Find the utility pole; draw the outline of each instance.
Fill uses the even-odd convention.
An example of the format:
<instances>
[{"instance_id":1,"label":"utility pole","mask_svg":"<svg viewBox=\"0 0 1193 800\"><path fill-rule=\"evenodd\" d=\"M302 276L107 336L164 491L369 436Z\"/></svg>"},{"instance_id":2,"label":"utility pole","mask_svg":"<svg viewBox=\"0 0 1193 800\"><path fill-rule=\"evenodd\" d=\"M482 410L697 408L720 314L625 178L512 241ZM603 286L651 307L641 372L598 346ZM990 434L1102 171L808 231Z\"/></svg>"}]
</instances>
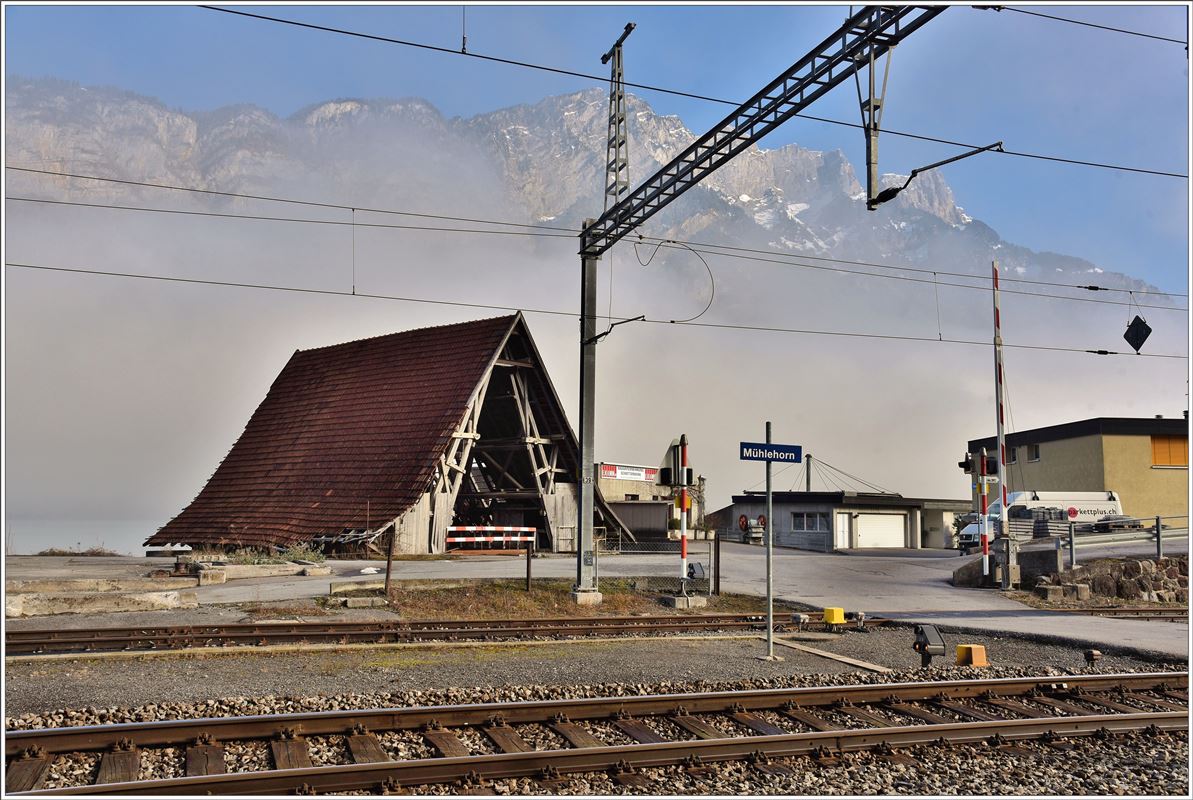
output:
<instances>
[{"instance_id":1,"label":"utility pole","mask_svg":"<svg viewBox=\"0 0 1193 800\"><path fill-rule=\"evenodd\" d=\"M846 20L843 25L638 186L602 214L595 222L587 221L580 235L581 275L581 363L580 396L581 460L577 598L596 589L585 584L584 558L591 557L593 506L593 418L595 367L595 262L605 251L689 189L860 70L866 64L883 54L948 8L944 6L865 6Z\"/></svg>"},{"instance_id":2,"label":"utility pole","mask_svg":"<svg viewBox=\"0 0 1193 800\"><path fill-rule=\"evenodd\" d=\"M600 338L597 333L597 262L600 254L583 254L581 281L581 320L580 430L581 472L577 494L578 510L577 543L577 574L573 597L579 605L597 605L603 599L595 582L594 509L596 488L594 470L595 457L594 446L596 346ZM605 192L605 211L629 191L628 142L622 52L622 44L636 26L629 22L621 35L601 60L603 64L612 61L609 97L609 116ZM585 219L585 230L594 224L594 219Z\"/></svg>"},{"instance_id":3,"label":"utility pole","mask_svg":"<svg viewBox=\"0 0 1193 800\"><path fill-rule=\"evenodd\" d=\"M580 338L581 347L579 440L581 452L580 479L577 489L577 499L579 506L577 537L577 577L573 598L579 605L597 605L602 599L595 582L594 515L594 501L596 488L594 472L594 437L597 325L597 263L599 256L585 254L582 258ZM594 221L585 219L586 228Z\"/></svg>"},{"instance_id":4,"label":"utility pole","mask_svg":"<svg viewBox=\"0 0 1193 800\"><path fill-rule=\"evenodd\" d=\"M997 457L997 476L999 484L1000 509L998 529L996 538L1004 540L1002 544L1006 549L1006 558L1001 578L1001 588L1008 590L1011 586L1012 565L1015 560L1012 543L1008 539L1007 519L1006 456L1006 448L1004 434L1004 397L1002 339L1001 334L999 280L997 261L992 261L994 335L993 339L996 407Z\"/></svg>"}]
</instances>

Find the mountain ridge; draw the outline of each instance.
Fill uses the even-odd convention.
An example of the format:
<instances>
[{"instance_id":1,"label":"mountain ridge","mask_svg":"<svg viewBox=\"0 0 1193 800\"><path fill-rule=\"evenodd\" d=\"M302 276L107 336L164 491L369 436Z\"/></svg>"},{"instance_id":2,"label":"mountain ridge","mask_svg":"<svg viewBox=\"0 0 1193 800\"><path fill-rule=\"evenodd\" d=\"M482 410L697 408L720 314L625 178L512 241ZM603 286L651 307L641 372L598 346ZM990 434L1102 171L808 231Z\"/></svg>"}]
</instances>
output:
<instances>
[{"instance_id":1,"label":"mountain ridge","mask_svg":"<svg viewBox=\"0 0 1193 800\"><path fill-rule=\"evenodd\" d=\"M432 212L425 200L441 195L458 203L459 187L487 210L501 208L517 222L551 222L575 228L602 207L607 105L605 89L594 88L466 117L446 117L425 98L341 98L310 104L283 118L253 104L237 104L206 111L184 111L116 87L89 87L61 80L13 77L7 82L7 158L10 164L110 175L145 181L165 181L224 191L301 186L307 176L318 175L338 199L356 203L400 200ZM663 237L720 237L735 245L777 249L791 254L884 262L921 269L935 264L984 265L997 258L1008 274L1044 280L1097 274L1100 284L1120 289L1152 289L1146 282L1076 256L1031 249L1006 241L988 224L965 213L941 173L928 171L877 212L866 211L861 185L842 150L815 151L793 143L769 150L753 145L643 225L644 232ZM627 97L632 185L689 146L695 135L676 116L656 114L640 97ZM130 193L127 188L56 183L54 191L114 198ZM905 176L885 174L881 185L903 182ZM986 269L953 268L984 278ZM21 185L45 187L26 175ZM474 210L452 208L465 217Z\"/></svg>"}]
</instances>

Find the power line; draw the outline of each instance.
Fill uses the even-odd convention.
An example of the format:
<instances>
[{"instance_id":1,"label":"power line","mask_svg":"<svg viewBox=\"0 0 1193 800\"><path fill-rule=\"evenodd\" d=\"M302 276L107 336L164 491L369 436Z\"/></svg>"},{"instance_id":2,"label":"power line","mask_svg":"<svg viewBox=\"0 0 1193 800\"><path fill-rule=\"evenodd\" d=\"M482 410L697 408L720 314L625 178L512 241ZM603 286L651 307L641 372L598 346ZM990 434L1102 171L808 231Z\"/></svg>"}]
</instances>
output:
<instances>
[{"instance_id":1,"label":"power line","mask_svg":"<svg viewBox=\"0 0 1193 800\"><path fill-rule=\"evenodd\" d=\"M361 32L208 5L200 5L199 8L290 26L444 53L541 71L605 83L608 78L588 73L481 54ZM1187 174L1144 168L1126 166L1010 150L997 151L1006 155L1121 171L1187 179ZM740 102L646 84L624 81L625 86L739 108ZM942 138L888 129L884 129L883 134L943 144L968 149L974 149L981 146ZM858 129L865 128L861 124L800 113L795 115L799 118Z\"/></svg>"},{"instance_id":2,"label":"power line","mask_svg":"<svg viewBox=\"0 0 1193 800\"><path fill-rule=\"evenodd\" d=\"M1097 24L1089 22L1006 6L974 6L979 10L992 10L998 12L1005 10L1028 15L1076 25L1088 27L1140 37L1180 44L1186 47L1188 43L1184 40L1157 35L1116 27Z\"/></svg>"},{"instance_id":3,"label":"power line","mask_svg":"<svg viewBox=\"0 0 1193 800\"><path fill-rule=\"evenodd\" d=\"M312 207L443 220L569 232L578 236L578 231L561 227L453 216L407 211L375 208L359 205L340 204L323 201L317 201L233 192L123 179L6 165L4 169L82 180L88 180L149 188L186 192L214 196L292 204Z\"/></svg>"},{"instance_id":4,"label":"power line","mask_svg":"<svg viewBox=\"0 0 1193 800\"><path fill-rule=\"evenodd\" d=\"M350 227L354 230L358 227L435 232L574 239L573 234L444 227L388 224L300 218L135 206L12 196L6 196L7 200L51 205L217 218ZM876 273L762 257L697 249L677 240L660 240L654 252L662 248L690 251L700 259L710 276L712 291L704 310L695 319L707 312L715 297L715 278L703 254L809 269L883 279L951 287L984 292L989 291L988 287L884 273ZM1048 299L1181 312L1188 310L1180 307L1088 298L1004 289L1003 293ZM981 278L960 273L948 273L976 280ZM931 272L914 268L905 268L917 272ZM891 265L889 269L904 269ZM649 265L653 255L643 266Z\"/></svg>"},{"instance_id":5,"label":"power line","mask_svg":"<svg viewBox=\"0 0 1193 800\"><path fill-rule=\"evenodd\" d=\"M4 262L8 267L39 271L140 279L201 285L280 291L297 293L385 300L544 314L578 318L578 313L564 310L522 308L513 306L366 293L265 284L261 284L149 274L129 273L82 268L71 268L13 262ZM645 324L669 325L718 329L843 337L967 345L989 347L989 341L932 338L902 335L773 327L754 325L741 325L692 321L688 322L643 318ZM1004 347L1044 351L1084 353L1100 355L1129 355L1148 358L1187 359L1183 354L1143 354L1054 346L1004 343ZM616 318L620 321L633 322L633 318Z\"/></svg>"},{"instance_id":6,"label":"power line","mask_svg":"<svg viewBox=\"0 0 1193 800\"><path fill-rule=\"evenodd\" d=\"M393 215L461 222L564 232L577 236L576 230L564 227L388 209L384 209L265 195L247 194L126 179L120 179L17 166L6 166L6 169L28 173L184 192L233 198L293 204L312 207ZM982 280L981 276L943 270L789 253L773 249L762 249L687 240L669 239L639 234L641 239L658 243L659 247L668 244L692 245L734 252L743 252L869 267ZM1132 290L1092 285L1082 285L1008 277L1004 277L1001 281L1095 291L1104 291L1177 297L1187 297L1187 294L1147 290ZM53 202L26 198L11 198L35 202ZM650 264L650 258L644 264L640 257L638 262L644 266ZM53 201L69 205L69 201Z\"/></svg>"},{"instance_id":7,"label":"power line","mask_svg":"<svg viewBox=\"0 0 1193 800\"><path fill-rule=\"evenodd\" d=\"M574 234L486 229L407 225L284 217L191 210L171 209L101 203L94 203L13 196L6 196L5 200L53 205L191 216L199 216L219 218L350 227L354 229L358 227L371 228L498 235L575 239Z\"/></svg>"},{"instance_id":8,"label":"power line","mask_svg":"<svg viewBox=\"0 0 1193 800\"><path fill-rule=\"evenodd\" d=\"M718 253L686 247L693 252L724 256L745 260L776 264L787 266L886 279L989 292L989 287L882 273L865 272L837 267L807 264L792 261L730 253ZM1002 293L1059 300L1151 309L1184 312L1189 309L1180 307L1138 303L1126 301L1107 300L1006 289L1001 289ZM658 246L670 249L680 249L664 243ZM980 276L966 276L976 280L980 280Z\"/></svg>"},{"instance_id":9,"label":"power line","mask_svg":"<svg viewBox=\"0 0 1193 800\"><path fill-rule=\"evenodd\" d=\"M890 490L873 483L866 481L855 476L840 469L818 457L817 463L828 467L835 472L845 477L854 481L858 484L881 492L891 494Z\"/></svg>"},{"instance_id":10,"label":"power line","mask_svg":"<svg viewBox=\"0 0 1193 800\"><path fill-rule=\"evenodd\" d=\"M686 244L722 250L736 251L780 256L786 258L796 258L886 269L890 269L980 280L986 280L983 276L937 269L888 264L811 255L788 253L773 249L761 249L727 245L689 240L683 240ZM1178 293L1153 290L1132 290L1092 285L1079 285L1066 283L1000 276L1000 281L1093 291L1103 291L1177 297L1187 297L1187 293ZM643 235L642 238L663 243L670 241L680 241Z\"/></svg>"},{"instance_id":11,"label":"power line","mask_svg":"<svg viewBox=\"0 0 1193 800\"><path fill-rule=\"evenodd\" d=\"M162 208L10 196L6 200L59 206L78 207L175 215L348 227L354 230L358 227L432 232L573 239L573 234L410 225L404 225L315 219ZM694 320L708 310L715 296L715 278L703 255L717 255L735 259L777 264L781 266L817 270L891 280L951 287L985 292L990 290L984 286L959 283L884 273L877 273L747 255L736 252L721 252L698 249L676 240L660 240L654 252L662 248L690 251L700 259L709 273L713 289L705 309ZM1003 293L1048 299L1181 312L1188 310L1180 307L1069 296L1005 289ZM960 273L947 273L976 280L981 278ZM915 272L931 272L914 268L905 268ZM891 265L889 269L905 269Z\"/></svg>"}]
</instances>

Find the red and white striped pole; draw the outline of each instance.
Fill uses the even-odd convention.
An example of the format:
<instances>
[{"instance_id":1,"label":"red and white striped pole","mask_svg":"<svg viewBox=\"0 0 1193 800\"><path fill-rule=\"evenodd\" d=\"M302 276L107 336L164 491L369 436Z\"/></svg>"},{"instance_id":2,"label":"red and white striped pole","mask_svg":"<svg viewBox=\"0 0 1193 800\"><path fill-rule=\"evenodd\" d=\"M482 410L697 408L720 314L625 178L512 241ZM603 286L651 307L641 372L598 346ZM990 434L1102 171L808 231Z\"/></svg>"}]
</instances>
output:
<instances>
[{"instance_id":1,"label":"red and white striped pole","mask_svg":"<svg viewBox=\"0 0 1193 800\"><path fill-rule=\"evenodd\" d=\"M1004 381L1000 310L999 271L996 260L992 262L994 338L993 339L996 399L997 445L997 477L999 485L1000 511L996 538L1007 538L1007 514L1006 451L1004 432ZM1007 554L1007 562L1004 566L1001 584L1003 588L1010 588L1010 572L1011 550L1009 542L1004 542Z\"/></svg>"},{"instance_id":2,"label":"red and white striped pole","mask_svg":"<svg viewBox=\"0 0 1193 800\"><path fill-rule=\"evenodd\" d=\"M688 464L687 443L686 434L682 434L680 440L681 461L678 480L681 486L679 501L680 514L681 568L681 579L686 579L688 575L687 548L687 471Z\"/></svg>"}]
</instances>

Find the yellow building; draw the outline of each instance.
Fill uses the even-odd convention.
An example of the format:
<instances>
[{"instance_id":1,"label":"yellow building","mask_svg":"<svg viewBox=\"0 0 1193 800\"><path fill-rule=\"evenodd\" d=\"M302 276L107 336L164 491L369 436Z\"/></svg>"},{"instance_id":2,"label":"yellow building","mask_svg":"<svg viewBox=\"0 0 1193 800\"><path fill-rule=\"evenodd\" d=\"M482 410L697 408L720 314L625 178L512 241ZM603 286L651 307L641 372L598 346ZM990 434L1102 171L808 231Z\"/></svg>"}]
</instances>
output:
<instances>
[{"instance_id":1,"label":"yellow building","mask_svg":"<svg viewBox=\"0 0 1193 800\"><path fill-rule=\"evenodd\" d=\"M1096 418L1007 434L1007 491L1114 491L1119 498L1125 515L1139 517L1188 515L1189 492L1188 469L1188 418ZM989 456L995 456L996 438L989 438L968 441L968 453L979 454L984 447ZM978 489L975 480L972 490L974 508L978 506Z\"/></svg>"}]
</instances>

